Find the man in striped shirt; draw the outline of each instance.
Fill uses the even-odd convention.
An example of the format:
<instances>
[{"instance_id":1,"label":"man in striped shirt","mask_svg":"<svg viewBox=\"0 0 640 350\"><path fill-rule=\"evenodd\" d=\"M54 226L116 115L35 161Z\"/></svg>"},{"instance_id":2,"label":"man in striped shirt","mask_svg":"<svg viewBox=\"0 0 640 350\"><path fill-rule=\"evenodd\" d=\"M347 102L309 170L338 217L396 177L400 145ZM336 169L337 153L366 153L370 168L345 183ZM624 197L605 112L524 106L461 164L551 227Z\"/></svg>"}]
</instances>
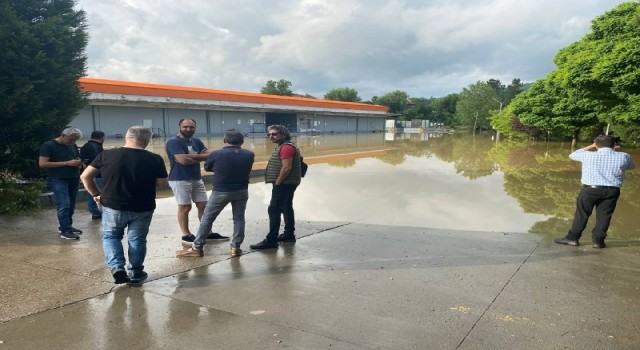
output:
<instances>
[{"instance_id":1,"label":"man in striped shirt","mask_svg":"<svg viewBox=\"0 0 640 350\"><path fill-rule=\"evenodd\" d=\"M596 208L596 222L592 234L592 240L593 248L604 248L606 235L620 193L625 171L634 168L634 164L629 154L614 150L614 139L607 135L600 135L594 139L594 143L570 154L569 158L582 163L582 187L579 193L572 226L565 237L555 239L555 243L578 246L580 238L594 207Z\"/></svg>"}]
</instances>

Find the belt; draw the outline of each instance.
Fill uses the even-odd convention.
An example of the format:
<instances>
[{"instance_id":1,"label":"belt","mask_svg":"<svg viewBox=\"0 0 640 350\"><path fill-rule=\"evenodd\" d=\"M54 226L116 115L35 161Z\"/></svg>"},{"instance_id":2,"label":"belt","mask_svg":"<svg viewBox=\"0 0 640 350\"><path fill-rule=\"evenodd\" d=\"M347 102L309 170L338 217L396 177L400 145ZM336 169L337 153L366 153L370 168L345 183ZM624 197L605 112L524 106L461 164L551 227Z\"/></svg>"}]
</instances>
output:
<instances>
[{"instance_id":1,"label":"belt","mask_svg":"<svg viewBox=\"0 0 640 350\"><path fill-rule=\"evenodd\" d=\"M613 186L605 186L587 185L582 185L582 187L585 187L597 189L619 189L619 187Z\"/></svg>"}]
</instances>

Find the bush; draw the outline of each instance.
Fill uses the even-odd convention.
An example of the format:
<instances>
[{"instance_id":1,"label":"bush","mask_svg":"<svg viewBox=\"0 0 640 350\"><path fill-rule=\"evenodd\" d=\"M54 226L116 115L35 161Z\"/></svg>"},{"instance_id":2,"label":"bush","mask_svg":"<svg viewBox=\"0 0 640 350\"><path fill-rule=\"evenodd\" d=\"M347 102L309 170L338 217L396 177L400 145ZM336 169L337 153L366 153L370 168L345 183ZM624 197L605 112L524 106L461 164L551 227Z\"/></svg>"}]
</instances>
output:
<instances>
[{"instance_id":1,"label":"bush","mask_svg":"<svg viewBox=\"0 0 640 350\"><path fill-rule=\"evenodd\" d=\"M40 182L31 182L23 180L16 174L8 171L0 171L0 214L18 213L39 208L41 203L40 196L44 189L44 184Z\"/></svg>"}]
</instances>

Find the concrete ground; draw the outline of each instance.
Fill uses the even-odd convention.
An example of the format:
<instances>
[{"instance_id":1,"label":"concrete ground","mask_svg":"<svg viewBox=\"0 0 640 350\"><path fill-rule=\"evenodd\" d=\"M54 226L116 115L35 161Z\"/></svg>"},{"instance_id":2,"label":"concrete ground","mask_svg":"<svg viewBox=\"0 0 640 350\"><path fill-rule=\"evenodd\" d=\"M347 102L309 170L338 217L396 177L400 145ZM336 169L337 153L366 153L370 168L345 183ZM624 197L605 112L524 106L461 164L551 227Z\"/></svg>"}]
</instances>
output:
<instances>
[{"instance_id":1,"label":"concrete ground","mask_svg":"<svg viewBox=\"0 0 640 350\"><path fill-rule=\"evenodd\" d=\"M574 247L555 245L550 237L524 233L454 231L428 228L377 226L344 222L297 222L298 243L282 244L278 250L250 251L248 245L262 239L268 222L261 220L248 222L244 256L230 259L228 241L206 245L204 258L175 258L175 250L181 248L175 213L156 213L152 224L146 266L151 278L141 286L115 286L104 264L98 223L86 211L77 210L74 226L85 230L79 242L58 239L54 210L45 210L28 215L0 217L0 349L322 349L640 349L640 241L608 241L609 247L599 251L588 245ZM214 226L214 230L229 235L232 225L228 218Z\"/></svg>"}]
</instances>

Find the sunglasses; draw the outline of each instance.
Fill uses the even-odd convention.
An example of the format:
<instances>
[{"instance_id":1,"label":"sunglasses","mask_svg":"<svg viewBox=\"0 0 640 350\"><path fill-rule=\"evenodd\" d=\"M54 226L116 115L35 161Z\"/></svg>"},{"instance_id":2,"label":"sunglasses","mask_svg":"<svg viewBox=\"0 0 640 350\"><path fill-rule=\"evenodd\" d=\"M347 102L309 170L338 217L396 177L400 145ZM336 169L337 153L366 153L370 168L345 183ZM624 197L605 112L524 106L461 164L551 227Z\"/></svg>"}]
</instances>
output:
<instances>
[{"instance_id":1,"label":"sunglasses","mask_svg":"<svg viewBox=\"0 0 640 350\"><path fill-rule=\"evenodd\" d=\"M275 136L279 134L279 132L274 132L276 133L267 133L267 135L268 137Z\"/></svg>"}]
</instances>

